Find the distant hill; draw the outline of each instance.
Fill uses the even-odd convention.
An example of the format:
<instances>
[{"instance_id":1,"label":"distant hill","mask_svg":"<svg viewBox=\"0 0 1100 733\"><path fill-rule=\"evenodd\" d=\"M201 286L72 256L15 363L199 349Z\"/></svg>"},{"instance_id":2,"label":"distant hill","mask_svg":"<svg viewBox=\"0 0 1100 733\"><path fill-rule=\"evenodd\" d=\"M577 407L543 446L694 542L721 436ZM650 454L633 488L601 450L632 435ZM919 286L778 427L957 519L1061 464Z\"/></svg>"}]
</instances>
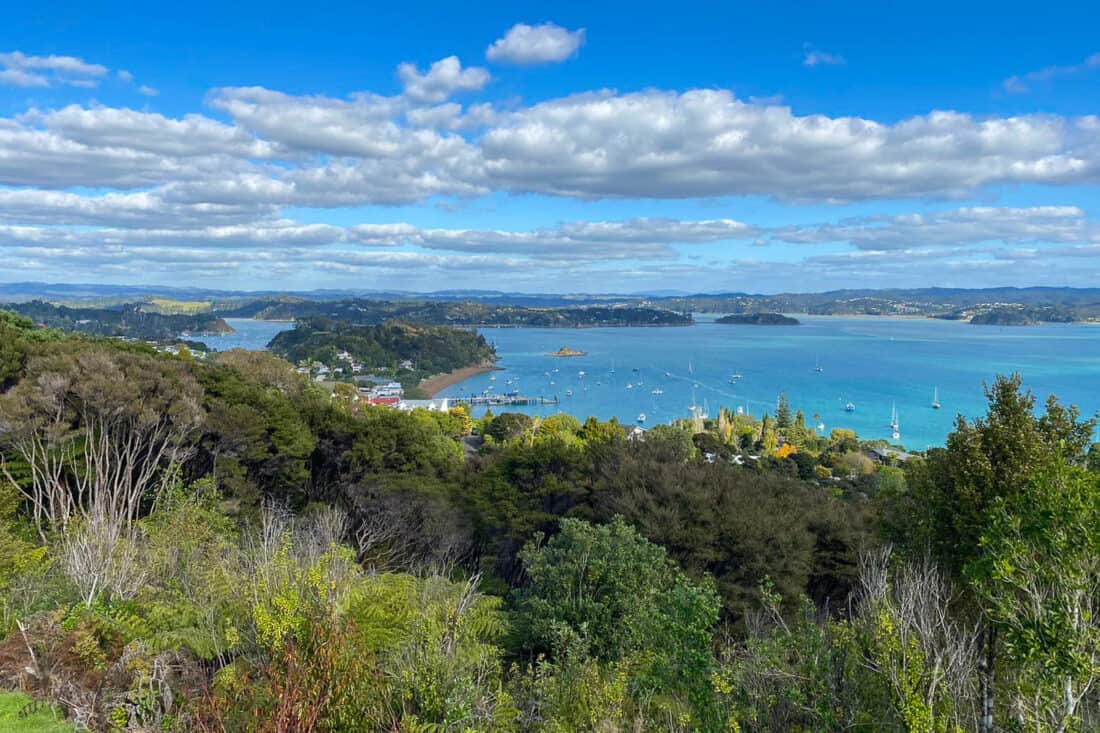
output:
<instances>
[{"instance_id":1,"label":"distant hill","mask_svg":"<svg viewBox=\"0 0 1100 733\"><path fill-rule=\"evenodd\" d=\"M162 286L128 286L92 284L21 283L0 283L0 302L46 301L56 304L110 306L141 302L156 310L156 301L187 304L187 312L199 312L208 307L219 314L276 318L279 308L287 313L289 303L333 303L341 301L382 301L392 303L476 303L488 306L539 308L568 308L586 306L637 306L681 313L699 312L740 314L766 312L823 315L910 315L967 320L1003 309L1037 308L1033 316L1039 322L1068 319L1075 321L1100 320L1100 288L1014 287L982 288L849 289L812 293L789 293L767 294L740 292L682 294L667 290L631 294L599 293L525 293L485 290L445 290L431 293L361 289L335 289L304 291L256 290L250 291ZM324 308L301 316L328 316Z\"/></svg>"},{"instance_id":2,"label":"distant hill","mask_svg":"<svg viewBox=\"0 0 1100 733\"><path fill-rule=\"evenodd\" d=\"M248 317L272 320L322 318L362 325L377 325L393 319L422 324L464 326L518 327L674 326L691 325L691 317L665 309L632 305L591 305L571 307L538 307L467 301L402 300L390 301L351 299L329 302L320 302L301 299L281 298L249 302L238 308L220 311L225 317Z\"/></svg>"},{"instance_id":3,"label":"distant hill","mask_svg":"<svg viewBox=\"0 0 1100 733\"><path fill-rule=\"evenodd\" d=\"M164 314L145 310L141 303L109 308L76 308L55 305L41 301L22 302L0 305L0 310L14 311L50 328L99 336L119 337L155 341L175 341L185 334L193 336L232 333L233 329L220 316L208 313L180 314Z\"/></svg>"}]
</instances>

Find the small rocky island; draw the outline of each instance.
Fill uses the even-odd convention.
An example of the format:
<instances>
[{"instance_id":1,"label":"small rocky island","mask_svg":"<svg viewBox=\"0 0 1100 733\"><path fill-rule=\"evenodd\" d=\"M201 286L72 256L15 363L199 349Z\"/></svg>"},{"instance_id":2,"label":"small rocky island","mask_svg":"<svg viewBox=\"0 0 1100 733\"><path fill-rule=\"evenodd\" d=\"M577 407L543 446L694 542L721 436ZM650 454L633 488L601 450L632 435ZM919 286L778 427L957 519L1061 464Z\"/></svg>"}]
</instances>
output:
<instances>
[{"instance_id":1,"label":"small rocky island","mask_svg":"<svg viewBox=\"0 0 1100 733\"><path fill-rule=\"evenodd\" d=\"M574 357L585 356L589 352L573 350L567 346L564 346L556 352L547 354L547 356L556 357Z\"/></svg>"},{"instance_id":2,"label":"small rocky island","mask_svg":"<svg viewBox=\"0 0 1100 733\"><path fill-rule=\"evenodd\" d=\"M786 326L793 326L800 325L800 321L795 318L776 313L753 313L749 314L733 314L717 319L716 323L724 324L743 325Z\"/></svg>"}]
</instances>

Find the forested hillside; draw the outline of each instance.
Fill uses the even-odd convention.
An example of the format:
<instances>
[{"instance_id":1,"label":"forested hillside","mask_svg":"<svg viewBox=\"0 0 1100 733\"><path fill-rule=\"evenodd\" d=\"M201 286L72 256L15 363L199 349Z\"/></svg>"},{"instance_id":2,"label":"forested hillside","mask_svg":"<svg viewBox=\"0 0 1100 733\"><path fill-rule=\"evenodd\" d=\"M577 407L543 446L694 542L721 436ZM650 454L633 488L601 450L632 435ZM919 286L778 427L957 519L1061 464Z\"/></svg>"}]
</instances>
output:
<instances>
[{"instance_id":1,"label":"forested hillside","mask_svg":"<svg viewBox=\"0 0 1100 733\"><path fill-rule=\"evenodd\" d=\"M318 318L344 321L358 325L380 324L391 319L430 325L521 327L667 326L692 324L691 317L670 310L632 305L613 306L593 305L574 307L530 307L515 305L497 305L470 301L424 300L391 301L352 299L322 302L298 299L271 299L254 301L222 311L222 315L284 320Z\"/></svg>"},{"instance_id":2,"label":"forested hillside","mask_svg":"<svg viewBox=\"0 0 1100 733\"><path fill-rule=\"evenodd\" d=\"M990 386L988 415L958 423L946 446L895 465L847 430L821 436L782 398L774 416L719 415L630 435L616 422L504 414L473 421L464 411L406 413L356 404L354 395L324 392L272 354L230 351L208 365L129 344L61 334L0 312L0 683L46 703L57 703L76 726L97 731L792 731L1096 730L1100 644L1100 465L1091 422L1051 399L1039 413L1017 378L1000 379Z\"/></svg>"},{"instance_id":3,"label":"forested hillside","mask_svg":"<svg viewBox=\"0 0 1100 733\"><path fill-rule=\"evenodd\" d=\"M174 341L184 333L195 335L230 333L234 330L219 316L206 313L182 314L164 314L148 310L140 303L131 304L108 308L58 306L40 300L3 306L51 328L84 333L100 336L123 337L141 340Z\"/></svg>"},{"instance_id":4,"label":"forested hillside","mask_svg":"<svg viewBox=\"0 0 1100 733\"><path fill-rule=\"evenodd\" d=\"M378 325L357 326L342 322L316 318L299 321L294 329L279 333L269 345L270 350L293 363L316 361L330 365L340 363L339 352L345 352L366 368L396 368L403 361L411 362L412 367L404 371L404 378L414 384L425 377L467 367L491 363L496 355L483 336L471 330L419 325L393 321Z\"/></svg>"}]
</instances>

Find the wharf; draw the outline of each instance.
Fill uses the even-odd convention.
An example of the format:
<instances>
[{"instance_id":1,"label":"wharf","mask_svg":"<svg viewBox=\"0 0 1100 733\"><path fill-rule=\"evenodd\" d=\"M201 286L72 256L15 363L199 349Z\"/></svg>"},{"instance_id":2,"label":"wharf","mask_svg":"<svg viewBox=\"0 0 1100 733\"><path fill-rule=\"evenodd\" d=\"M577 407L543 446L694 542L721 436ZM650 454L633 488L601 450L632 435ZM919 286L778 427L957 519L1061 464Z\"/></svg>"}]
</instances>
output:
<instances>
[{"instance_id":1,"label":"wharf","mask_svg":"<svg viewBox=\"0 0 1100 733\"><path fill-rule=\"evenodd\" d=\"M490 395L482 394L478 395L461 396L449 398L451 402L466 404L473 406L497 406L520 405L555 405L560 403L557 397L551 398L516 395Z\"/></svg>"}]
</instances>

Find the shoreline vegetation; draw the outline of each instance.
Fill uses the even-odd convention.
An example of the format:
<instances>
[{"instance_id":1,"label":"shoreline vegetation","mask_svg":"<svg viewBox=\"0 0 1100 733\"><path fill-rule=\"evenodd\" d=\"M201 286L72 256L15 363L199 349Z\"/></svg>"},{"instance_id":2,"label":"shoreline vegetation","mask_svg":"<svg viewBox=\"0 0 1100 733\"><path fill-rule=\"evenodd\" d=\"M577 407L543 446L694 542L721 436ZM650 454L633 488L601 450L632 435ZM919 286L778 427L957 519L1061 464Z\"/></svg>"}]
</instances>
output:
<instances>
[{"instance_id":1,"label":"shoreline vegetation","mask_svg":"<svg viewBox=\"0 0 1100 733\"><path fill-rule=\"evenodd\" d=\"M503 371L502 367L490 364L483 364L475 366L464 367L445 373L426 378L419 383L418 389L434 398L442 391L478 375L494 371Z\"/></svg>"}]
</instances>

